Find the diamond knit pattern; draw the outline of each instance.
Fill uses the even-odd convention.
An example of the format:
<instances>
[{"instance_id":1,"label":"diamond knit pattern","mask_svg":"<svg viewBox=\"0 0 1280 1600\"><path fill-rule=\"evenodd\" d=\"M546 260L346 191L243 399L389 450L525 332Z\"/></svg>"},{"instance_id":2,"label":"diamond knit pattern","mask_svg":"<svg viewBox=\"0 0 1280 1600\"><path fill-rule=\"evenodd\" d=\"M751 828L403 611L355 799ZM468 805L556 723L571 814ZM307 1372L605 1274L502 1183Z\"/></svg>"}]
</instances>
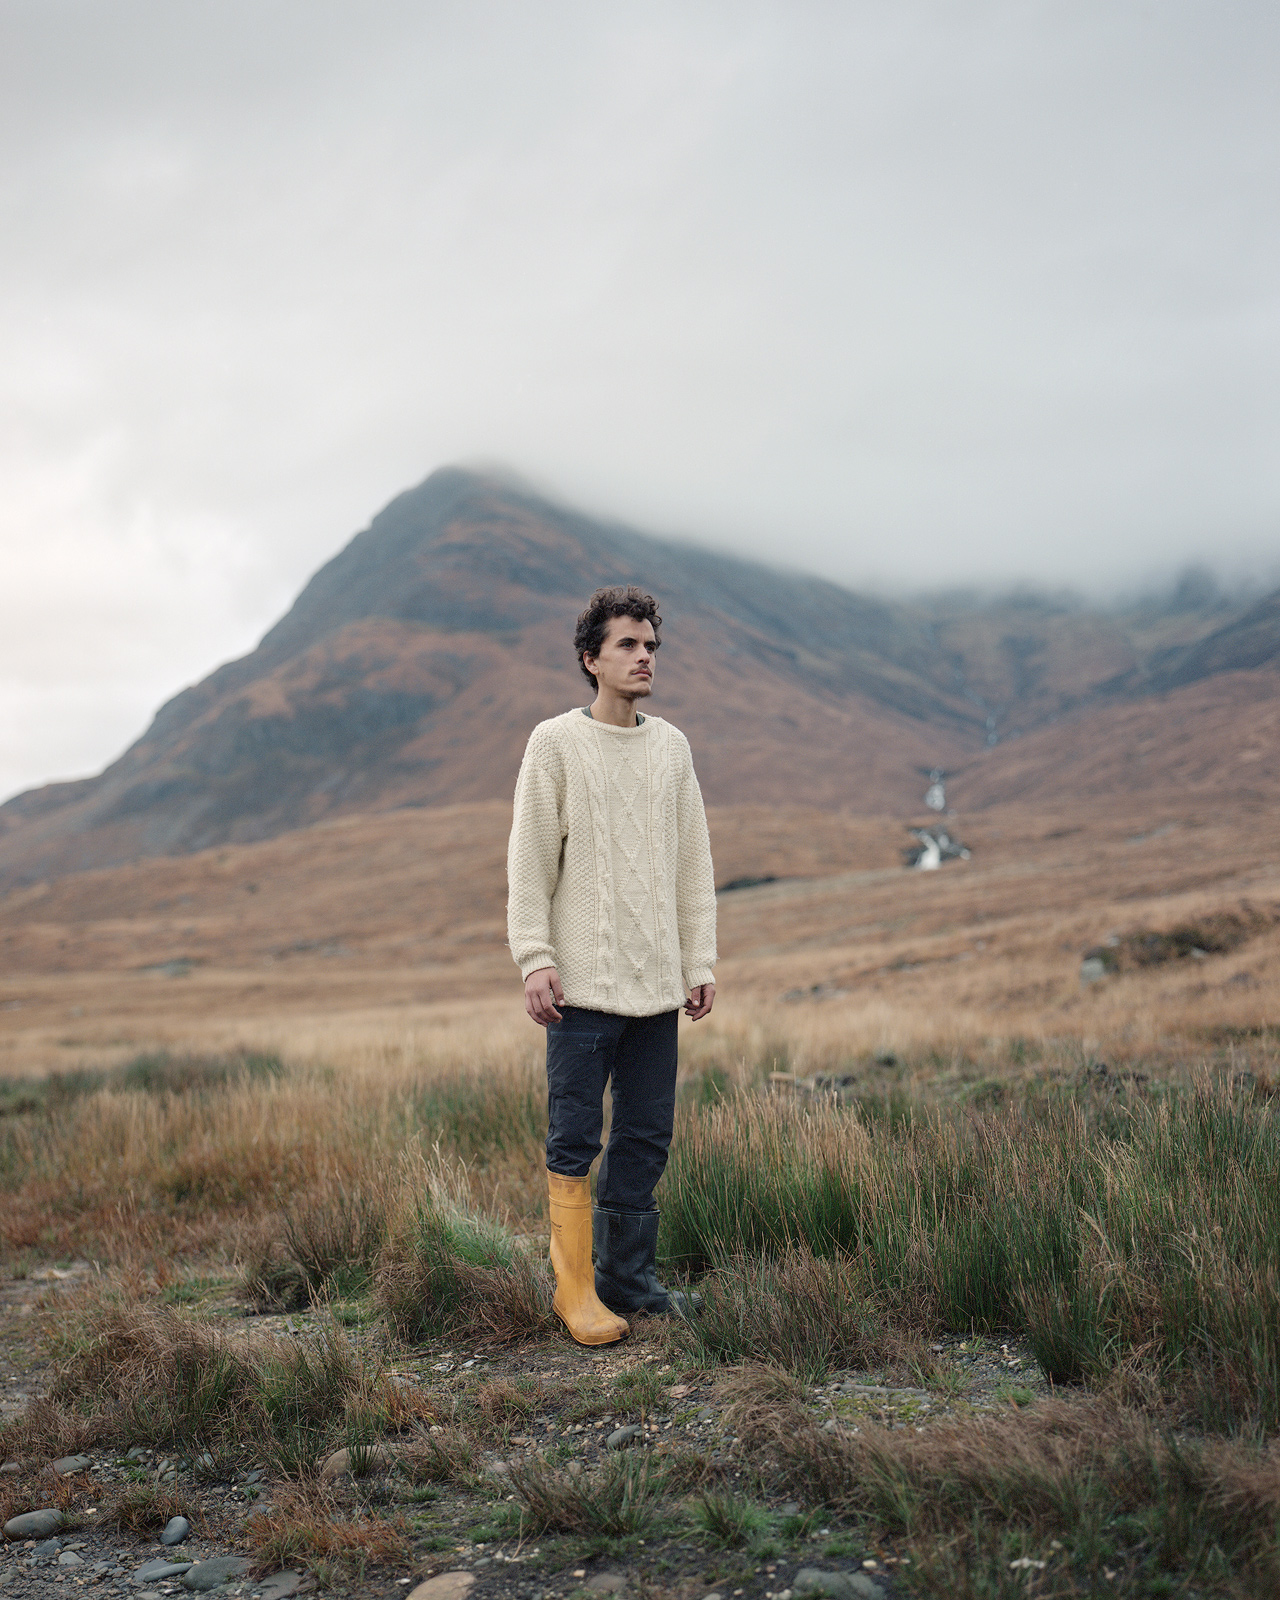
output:
<instances>
[{"instance_id":1,"label":"diamond knit pattern","mask_svg":"<svg viewBox=\"0 0 1280 1600\"><path fill-rule=\"evenodd\" d=\"M607 777L615 919L618 932L618 947L627 965L626 981L658 1011L659 981L654 897L648 845L650 789L647 754L649 741L619 741L597 738Z\"/></svg>"},{"instance_id":2,"label":"diamond knit pattern","mask_svg":"<svg viewBox=\"0 0 1280 1600\"><path fill-rule=\"evenodd\" d=\"M651 1015L679 1007L690 989L712 980L716 957L714 877L704 810L686 738L663 719L650 716L636 729L618 729L587 719L579 709L539 725L531 735L518 780L508 859L508 925L510 949L524 976L546 965L558 967L567 1003L624 1015Z\"/></svg>"}]
</instances>

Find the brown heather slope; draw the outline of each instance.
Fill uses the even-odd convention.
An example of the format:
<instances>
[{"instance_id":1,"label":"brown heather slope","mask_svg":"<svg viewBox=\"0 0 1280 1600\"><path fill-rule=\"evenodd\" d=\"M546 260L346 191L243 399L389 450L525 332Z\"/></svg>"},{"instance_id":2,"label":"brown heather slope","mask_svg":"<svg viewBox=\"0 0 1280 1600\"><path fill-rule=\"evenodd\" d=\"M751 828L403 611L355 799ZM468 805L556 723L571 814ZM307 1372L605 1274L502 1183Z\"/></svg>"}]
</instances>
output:
<instances>
[{"instance_id":1,"label":"brown heather slope","mask_svg":"<svg viewBox=\"0 0 1280 1600\"><path fill-rule=\"evenodd\" d=\"M1276 630L1266 605L1246 614L1208 589L1124 613L1089 611L1076 601L1030 596L909 606L874 600L824 582L592 520L493 478L447 468L393 502L316 576L256 650L170 700L143 737L99 777L47 786L0 805L0 887L138 859L272 837L338 815L509 798L528 728L589 696L570 647L574 615L599 583L636 582L659 595L667 625L655 708L690 734L706 796L712 803L800 804L877 814L910 810L931 767L954 768L982 748L989 734L1028 728L1096 693L1145 682L1151 660L1183 676L1265 658Z\"/></svg>"},{"instance_id":2,"label":"brown heather slope","mask_svg":"<svg viewBox=\"0 0 1280 1600\"><path fill-rule=\"evenodd\" d=\"M1280 673L1273 666L1256 670L1229 672L1161 694L1084 709L1032 734L991 749L964 766L948 785L950 799L967 811L1011 801L1060 805L1079 800L1146 796L1158 804L1183 796L1276 805L1280 797Z\"/></svg>"}]
</instances>

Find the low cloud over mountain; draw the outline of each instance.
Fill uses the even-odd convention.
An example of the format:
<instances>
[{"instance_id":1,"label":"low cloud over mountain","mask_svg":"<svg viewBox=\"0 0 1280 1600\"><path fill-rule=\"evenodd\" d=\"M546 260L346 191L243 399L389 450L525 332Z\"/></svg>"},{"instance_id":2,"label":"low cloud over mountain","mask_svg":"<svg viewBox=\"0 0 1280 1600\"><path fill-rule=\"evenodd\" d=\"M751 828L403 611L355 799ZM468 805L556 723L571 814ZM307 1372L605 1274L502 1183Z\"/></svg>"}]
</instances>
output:
<instances>
[{"instance_id":1,"label":"low cloud over mountain","mask_svg":"<svg viewBox=\"0 0 1280 1600\"><path fill-rule=\"evenodd\" d=\"M12 883L133 859L269 837L338 813L508 798L530 726L591 696L571 651L572 621L593 588L634 581L658 595L666 622L654 708L689 733L709 801L809 804L867 813L917 810L925 772L1008 760L1008 739L1048 727L1023 746L1053 752L1053 727L1151 694L1243 672L1271 685L1280 644L1280 595L1246 608L1208 594L1115 613L1033 596L909 605L863 597L821 580L674 543L585 517L495 478L447 468L396 499L315 576L257 649L167 702L143 737L98 777L32 790L0 807L0 877ZM1254 706L1264 691L1236 691L1231 705ZM971 777L970 790L990 798L991 782Z\"/></svg>"}]
</instances>

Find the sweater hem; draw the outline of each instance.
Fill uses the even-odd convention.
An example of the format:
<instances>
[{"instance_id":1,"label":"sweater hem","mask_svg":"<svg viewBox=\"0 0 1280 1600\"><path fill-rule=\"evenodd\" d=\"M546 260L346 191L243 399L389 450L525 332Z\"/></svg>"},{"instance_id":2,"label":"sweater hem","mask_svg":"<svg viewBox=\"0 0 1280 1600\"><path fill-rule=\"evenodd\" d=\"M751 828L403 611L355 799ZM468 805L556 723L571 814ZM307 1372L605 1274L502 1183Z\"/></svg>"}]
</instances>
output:
<instances>
[{"instance_id":1,"label":"sweater hem","mask_svg":"<svg viewBox=\"0 0 1280 1600\"><path fill-rule=\"evenodd\" d=\"M584 1010L595 1011L608 1015L641 1018L662 1015L672 1011L679 1011L683 1005L685 997L675 1000L670 997L660 997L656 1003L641 1008L629 1006L619 1002L616 997L594 996L585 995L578 991L572 991L566 985L565 994L565 1004Z\"/></svg>"}]
</instances>

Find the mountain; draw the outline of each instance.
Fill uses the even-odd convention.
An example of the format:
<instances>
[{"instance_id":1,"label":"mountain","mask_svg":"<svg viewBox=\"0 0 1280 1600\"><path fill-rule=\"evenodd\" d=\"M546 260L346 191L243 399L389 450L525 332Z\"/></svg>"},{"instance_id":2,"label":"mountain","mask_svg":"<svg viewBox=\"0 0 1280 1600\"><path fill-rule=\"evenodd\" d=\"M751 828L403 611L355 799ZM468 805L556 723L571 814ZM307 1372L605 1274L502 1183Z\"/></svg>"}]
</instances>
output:
<instances>
[{"instance_id":1,"label":"mountain","mask_svg":"<svg viewBox=\"0 0 1280 1600\"><path fill-rule=\"evenodd\" d=\"M1131 692L1135 690L1158 691L1174 689L1219 674L1254 670L1280 664L1280 591L1271 594L1195 642L1181 644L1155 652L1140 675L1128 674L1113 687Z\"/></svg>"},{"instance_id":2,"label":"mountain","mask_svg":"<svg viewBox=\"0 0 1280 1600\"><path fill-rule=\"evenodd\" d=\"M1027 736L1003 744L964 764L948 782L947 797L965 813L1015 800L1047 806L1106 798L1116 800L1143 796L1164 805L1179 797L1206 799L1218 796L1242 806L1273 807L1280 799L1280 774L1274 758L1280 747L1280 673L1269 667L1212 675L1169 691L1135 698L1094 702Z\"/></svg>"},{"instance_id":3,"label":"mountain","mask_svg":"<svg viewBox=\"0 0 1280 1600\"><path fill-rule=\"evenodd\" d=\"M1213 593L1107 613L1070 599L1018 594L995 601L958 596L910 606L862 596L816 578L669 541L579 514L500 478L447 468L395 499L313 578L256 649L168 701L144 735L100 776L39 788L0 805L0 883L27 883L81 869L273 837L335 815L508 798L531 725L590 698L570 646L574 619L593 588L634 581L660 597L665 634L653 708L689 733L705 794L711 803L802 804L864 813L916 811L929 769L962 766L991 743L1097 701L1143 692L1172 673L1212 674L1274 633L1273 612L1228 605Z\"/></svg>"}]
</instances>

